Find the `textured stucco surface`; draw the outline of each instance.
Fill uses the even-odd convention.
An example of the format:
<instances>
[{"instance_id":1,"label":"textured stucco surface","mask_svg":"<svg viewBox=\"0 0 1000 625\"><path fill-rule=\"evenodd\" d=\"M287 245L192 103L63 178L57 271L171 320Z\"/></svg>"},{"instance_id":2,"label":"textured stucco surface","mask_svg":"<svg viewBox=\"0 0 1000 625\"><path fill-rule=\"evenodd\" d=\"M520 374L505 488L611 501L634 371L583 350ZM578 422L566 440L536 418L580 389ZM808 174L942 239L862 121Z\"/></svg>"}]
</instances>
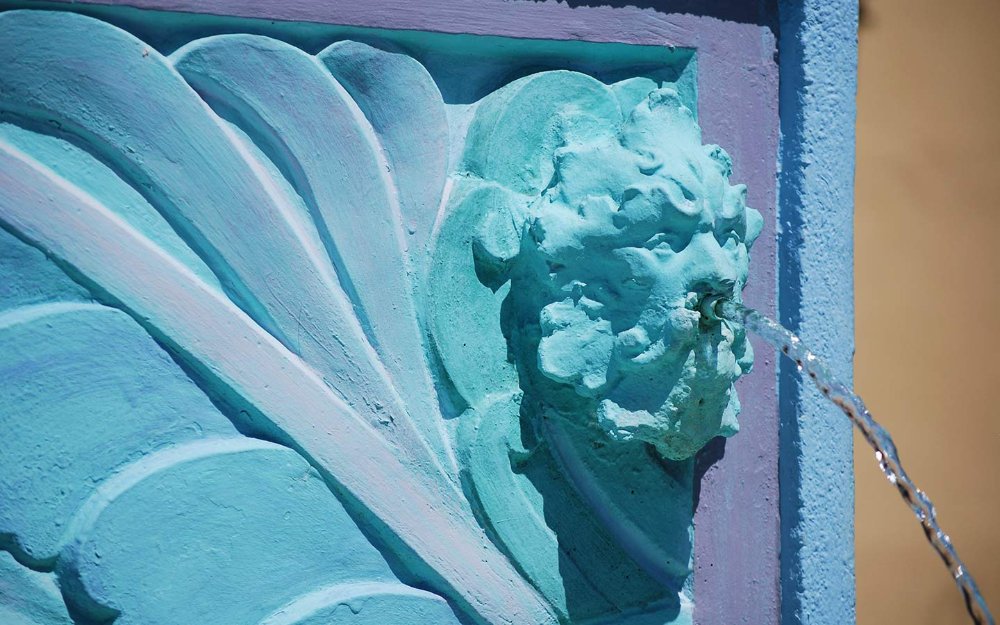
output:
<instances>
[{"instance_id":1,"label":"textured stucco surface","mask_svg":"<svg viewBox=\"0 0 1000 625\"><path fill-rule=\"evenodd\" d=\"M825 356L835 373L850 380L853 347L852 290L852 190L854 166L856 3L851 0L791 0L782 3L781 44L782 175L780 180L779 309L781 322L799 333L816 352ZM779 376L782 407L781 445L782 583L782 622L786 624L848 623L854 621L852 436L849 421L797 375L794 365L783 362Z\"/></svg>"},{"instance_id":2,"label":"textured stucco surface","mask_svg":"<svg viewBox=\"0 0 1000 625\"><path fill-rule=\"evenodd\" d=\"M849 203L853 140L853 16L851 3L788 2L782 13L783 125L782 225L786 247L780 280L782 319L815 338L818 351L846 364L850 350L850 218ZM775 73L770 61L774 46L772 31L757 24L754 10L707 11L704 15L665 18L653 11L628 8L613 14L606 7L581 7L571 14L557 3L516 3L517 19L485 20L454 12L477 4L468 2L441 4L443 20L430 22L424 6L418 14L396 3L385 2L363 15L341 3L347 23L543 37L546 21L569 16L582 19L559 20L561 38L585 37L600 40L702 46L699 71L703 79L699 110L708 140L735 146L738 179L750 182L751 204L766 209L773 205L773 188L768 182L777 145L768 120L773 120ZM837 414L820 407L806 391L800 399L793 378L786 378L786 422L781 441L787 453L782 494L786 525L783 535L786 622L848 622L853 601L850 543L849 432ZM708 597L743 597L725 604L720 614L760 623L775 595L766 580L774 578L775 528L773 515L775 454L771 433L748 436L749 431L733 445L708 479L701 504L713 511L702 527L713 527L715 553L731 559L728 573L700 572ZM768 309L773 296L771 264L774 231L768 226L759 244L758 273L748 292L748 301ZM732 533L732 518L724 511L745 510L750 505L761 523L739 536L739 545L723 540ZM755 594L719 592L721 581L749 576L759 585ZM764 407L756 426L774 425L766 405L774 394L764 385L752 394ZM733 64L730 54L753 51L749 65ZM755 375L767 375L774 363L763 359ZM312 2L285 4L286 10L310 9ZM246 1L241 12L266 10ZM756 621L747 615L749 609L764 610ZM305 19L293 11L276 17ZM628 14L636 20L604 18ZM739 101L744 107L735 111L726 108ZM645 23L649 28L633 29L636 23ZM726 495L712 502L713 492ZM806 419L795 417L800 408Z\"/></svg>"},{"instance_id":3,"label":"textured stucco surface","mask_svg":"<svg viewBox=\"0 0 1000 625\"><path fill-rule=\"evenodd\" d=\"M377 27L424 29L436 31L640 44L614 47L614 54L636 55L638 66L654 58L641 51L673 52L673 46L697 49L698 115L707 141L726 145L734 159L734 180L748 184L748 203L766 216L763 234L756 244L745 301L768 312L774 309L775 228L774 223L777 86L774 16L770 3L682 2L670 6L674 15L647 5L584 3L568 5L555 2L439 2L431 6L389 1L360 4L349 2L255 2L181 3L140 0L110 4ZM718 446L704 458L710 467L704 476L696 519L696 593L704 598L702 622L771 622L776 616L778 566L777 473L777 415L773 357L765 354L739 388L746 418L740 436L731 440L722 455ZM185 42L169 35L168 23L182 29L197 26L205 35L226 22L215 18L214 26L186 16L160 22L152 29L138 11L77 6L73 9L112 18L168 52ZM324 36L321 23L302 28L301 42L307 46L319 46ZM503 59L510 57L510 45L492 37L479 40ZM446 101L468 101L469 93L461 90L445 92ZM268 28L289 34L292 24L270 21ZM420 46L413 37L397 31L403 44ZM525 39L517 47L535 45ZM727 566L712 566L724 560ZM245 20L237 28L249 27Z\"/></svg>"}]
</instances>

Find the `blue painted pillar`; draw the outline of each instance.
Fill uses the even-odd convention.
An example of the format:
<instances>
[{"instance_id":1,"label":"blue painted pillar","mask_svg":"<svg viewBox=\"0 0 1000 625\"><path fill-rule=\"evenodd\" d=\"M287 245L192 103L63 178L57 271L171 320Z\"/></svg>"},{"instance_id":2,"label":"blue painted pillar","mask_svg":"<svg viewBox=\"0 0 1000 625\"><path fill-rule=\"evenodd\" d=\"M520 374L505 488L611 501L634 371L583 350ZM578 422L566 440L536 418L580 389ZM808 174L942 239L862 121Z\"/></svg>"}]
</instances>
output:
<instances>
[{"instance_id":1,"label":"blue painted pillar","mask_svg":"<svg viewBox=\"0 0 1000 625\"><path fill-rule=\"evenodd\" d=\"M857 27L857 0L787 0L780 3L781 97L781 173L779 191L779 319L827 358L836 374L849 381L853 356L853 200ZM786 624L852 623L855 619L854 579L852 433L850 422L807 381L801 379L794 365L785 360L780 363L781 430L782 622Z\"/></svg>"}]
</instances>

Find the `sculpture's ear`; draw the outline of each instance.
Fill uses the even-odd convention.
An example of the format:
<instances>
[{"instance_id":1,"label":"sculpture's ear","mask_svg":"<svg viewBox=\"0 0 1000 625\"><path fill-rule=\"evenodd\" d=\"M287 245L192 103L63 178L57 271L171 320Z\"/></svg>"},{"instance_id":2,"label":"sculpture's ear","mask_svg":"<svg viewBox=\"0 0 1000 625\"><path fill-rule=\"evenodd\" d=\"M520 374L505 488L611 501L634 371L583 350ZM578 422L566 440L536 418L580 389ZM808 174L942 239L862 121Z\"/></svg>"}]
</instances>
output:
<instances>
[{"instance_id":1,"label":"sculpture's ear","mask_svg":"<svg viewBox=\"0 0 1000 625\"><path fill-rule=\"evenodd\" d=\"M560 145L575 138L589 138L602 129L614 129L621 123L621 114L616 97L605 84L585 74L569 71L557 70L540 72L519 79L490 94L479 103L466 135L465 148L458 170L487 181L493 181L514 192L534 196L546 188L553 176L552 154Z\"/></svg>"},{"instance_id":2,"label":"sculpture's ear","mask_svg":"<svg viewBox=\"0 0 1000 625\"><path fill-rule=\"evenodd\" d=\"M426 318L434 346L448 377L468 406L482 406L493 393L515 392L518 388L518 376L513 364L508 359L508 346L499 321L506 293L498 289L508 280L510 271L516 261L519 238L512 215L526 211L527 199L497 184L470 177L457 177L446 208L436 225L431 264L426 279Z\"/></svg>"},{"instance_id":3,"label":"sculpture's ear","mask_svg":"<svg viewBox=\"0 0 1000 625\"><path fill-rule=\"evenodd\" d=\"M509 202L496 202L485 211L473 240L473 250L476 274L480 281L495 292L510 279L510 272L520 251L522 234L525 222L524 211L518 209Z\"/></svg>"}]
</instances>

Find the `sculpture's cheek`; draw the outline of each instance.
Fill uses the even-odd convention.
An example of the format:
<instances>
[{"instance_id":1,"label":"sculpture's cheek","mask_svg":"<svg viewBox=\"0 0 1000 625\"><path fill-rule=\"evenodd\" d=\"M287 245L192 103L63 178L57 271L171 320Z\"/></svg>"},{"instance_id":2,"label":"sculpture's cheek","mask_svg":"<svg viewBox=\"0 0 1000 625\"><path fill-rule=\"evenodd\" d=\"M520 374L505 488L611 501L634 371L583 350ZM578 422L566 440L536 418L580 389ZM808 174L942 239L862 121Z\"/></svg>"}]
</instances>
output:
<instances>
[{"instance_id":1,"label":"sculpture's cheek","mask_svg":"<svg viewBox=\"0 0 1000 625\"><path fill-rule=\"evenodd\" d=\"M641 326L636 326L620 333L616 338L616 346L620 357L626 360L631 360L642 355L651 346L651 341L645 328Z\"/></svg>"},{"instance_id":2,"label":"sculpture's cheek","mask_svg":"<svg viewBox=\"0 0 1000 625\"><path fill-rule=\"evenodd\" d=\"M743 372L732 342L734 337L720 326L710 330L698 329L691 335L671 343L669 329L640 355L616 363L618 375L599 406L597 418L600 426L614 440L640 440L654 445L664 457L674 460L682 460L690 457L715 436L730 436L738 430L737 415L740 407L732 384ZM635 328L619 336L640 334Z\"/></svg>"},{"instance_id":3,"label":"sculpture's cheek","mask_svg":"<svg viewBox=\"0 0 1000 625\"><path fill-rule=\"evenodd\" d=\"M548 305L541 313L540 323L543 336L538 346L538 369L549 379L556 382L573 385L577 393L586 397L593 397L607 385L609 366L615 342L610 322L602 319L591 320L586 313L568 300Z\"/></svg>"}]
</instances>

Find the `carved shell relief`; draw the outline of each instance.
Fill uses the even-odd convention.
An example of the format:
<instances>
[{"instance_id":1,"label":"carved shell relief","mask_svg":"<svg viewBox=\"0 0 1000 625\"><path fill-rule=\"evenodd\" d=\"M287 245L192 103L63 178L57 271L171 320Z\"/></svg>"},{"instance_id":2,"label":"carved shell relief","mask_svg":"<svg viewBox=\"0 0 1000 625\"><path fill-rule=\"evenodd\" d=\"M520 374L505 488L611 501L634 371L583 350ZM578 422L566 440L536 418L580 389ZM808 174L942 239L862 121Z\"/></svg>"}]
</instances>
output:
<instances>
[{"instance_id":1,"label":"carved shell relief","mask_svg":"<svg viewBox=\"0 0 1000 625\"><path fill-rule=\"evenodd\" d=\"M510 81L469 106L446 103L432 75L413 57L387 45L343 40L312 54L277 39L245 33L195 39L167 56L117 26L69 12L0 12L0 433L0 614L28 623L211 624L689 623L692 617L693 455L712 438L736 433L739 402L732 383L753 364L745 335L698 313L705 297L740 297L761 217L746 205L743 185L730 185L731 163L722 148L703 144L689 98L671 84L640 77L607 83L575 70L545 70Z\"/></svg>"}]
</instances>

